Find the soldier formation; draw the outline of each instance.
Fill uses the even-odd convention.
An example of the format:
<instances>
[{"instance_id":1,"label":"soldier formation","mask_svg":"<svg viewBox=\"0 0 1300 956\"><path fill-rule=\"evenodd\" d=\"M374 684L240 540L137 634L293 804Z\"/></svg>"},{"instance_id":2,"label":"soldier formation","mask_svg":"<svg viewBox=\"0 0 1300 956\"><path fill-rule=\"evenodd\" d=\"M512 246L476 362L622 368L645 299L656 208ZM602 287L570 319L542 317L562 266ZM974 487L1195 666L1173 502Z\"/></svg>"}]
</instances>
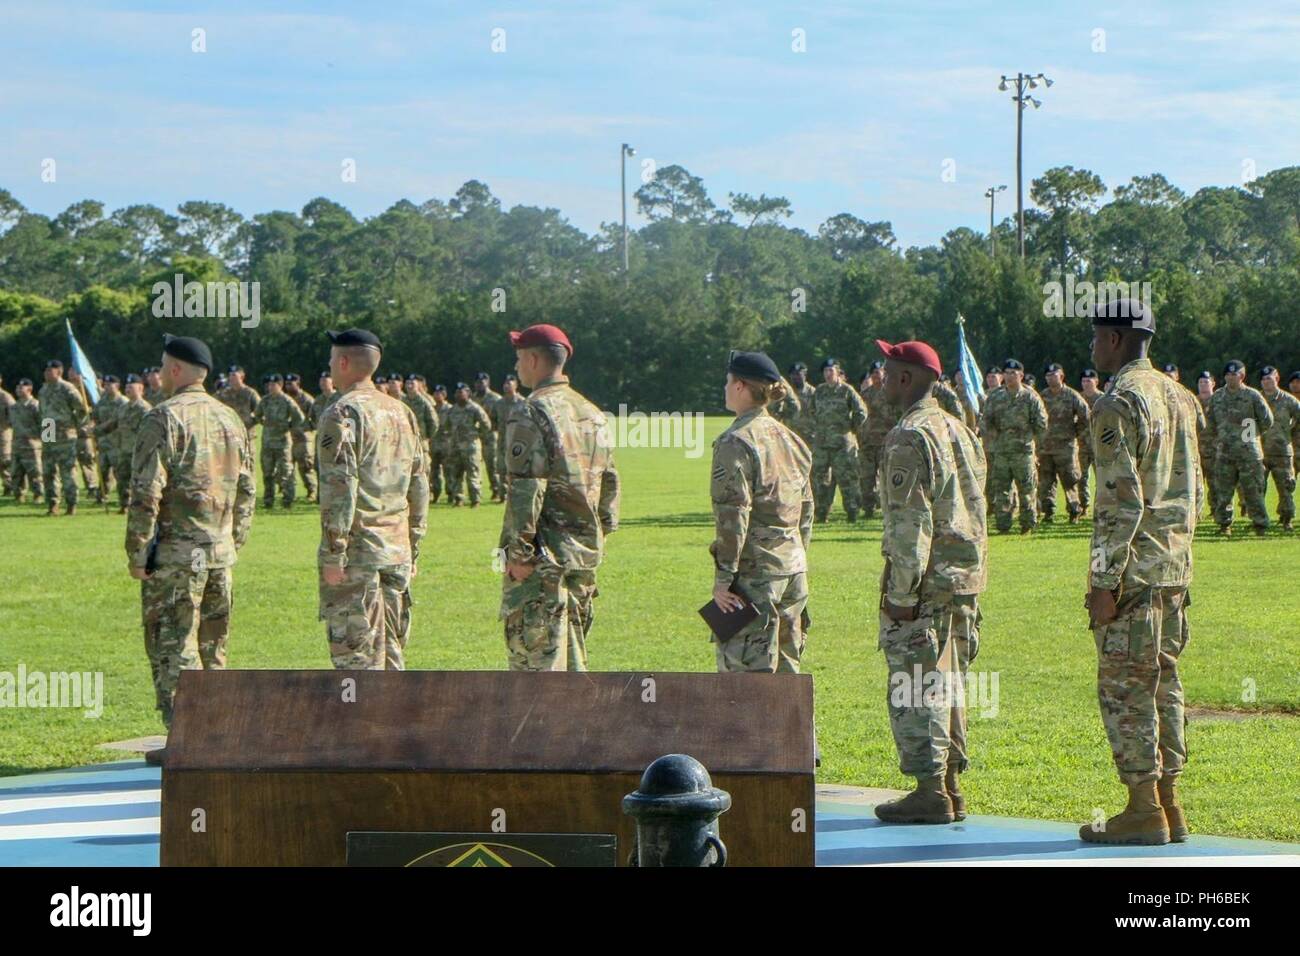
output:
<instances>
[{"instance_id":1,"label":"soldier formation","mask_svg":"<svg viewBox=\"0 0 1300 956\"><path fill-rule=\"evenodd\" d=\"M983 407L949 385L936 351L925 342L877 343L883 357L854 390L835 358L822 363L823 385L810 386L803 362L790 366L788 382L762 352L731 352L723 401L736 418L715 442L709 488L715 517L713 602L725 613L753 610L752 620L715 643L718 670L798 674L809 631L807 557L814 524L827 522L837 487L849 522L880 509L884 520L878 642L890 675L889 719L903 774L916 778L916 790L875 810L886 822L947 823L967 815L959 777L968 767L964 699L968 668L977 655L988 566L987 519L1007 533L1018 509L1022 533L1052 519L1059 482L1071 524L1095 508L1086 605L1097 645L1100 711L1130 803L1118 816L1079 832L1090 843L1164 843L1188 833L1175 785L1187 759L1178 658L1187 644L1192 535L1208 496L1221 531L1230 534L1235 494L1260 532L1270 523L1263 502L1267 477L1279 487L1279 519L1290 530L1300 425L1300 375L1262 369L1260 391L1247 386L1243 362L1228 362L1222 389L1203 371L1196 396L1178 383L1178 369L1155 370L1146 354L1156 328L1148 309L1128 300L1100 307L1094 316L1093 360L1109 379L1085 369L1076 392L1057 363L1047 366L1040 394L1013 358L988 373ZM605 415L571 386L566 372L574 347L559 327L541 324L509 335L517 365L496 393L486 372L448 392L417 374L379 376L382 343L365 329L329 332L329 364L313 397L295 375L267 374L262 397L233 365L209 395L203 385L214 366L208 346L196 339L166 335L161 365L119 381L110 375L93 410L79 382L52 359L37 399L24 378L14 398L0 388L0 438L6 490L21 499L28 484L56 513L59 490L69 515L77 505L76 471L100 501L116 481L130 574L140 581L146 645L162 721L170 728L180 670L225 667L234 564L253 524L253 431L260 424L263 507L293 507L297 473L320 508L319 609L335 668L402 669L411 625L410 581L415 577L431 502L480 504L483 469L494 501L505 503L499 546L503 588L499 614L511 670L584 670L605 537L618 528L620 483ZM916 675L939 675L947 692L934 696Z\"/></svg>"}]
</instances>

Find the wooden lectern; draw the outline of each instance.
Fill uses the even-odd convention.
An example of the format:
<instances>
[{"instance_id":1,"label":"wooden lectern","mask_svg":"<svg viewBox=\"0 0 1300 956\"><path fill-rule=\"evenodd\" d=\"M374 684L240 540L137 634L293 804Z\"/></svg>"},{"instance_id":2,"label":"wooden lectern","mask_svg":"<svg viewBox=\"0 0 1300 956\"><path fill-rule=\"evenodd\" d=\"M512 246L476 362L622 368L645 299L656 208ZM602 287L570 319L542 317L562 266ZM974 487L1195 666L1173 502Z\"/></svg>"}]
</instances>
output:
<instances>
[{"instance_id":1,"label":"wooden lectern","mask_svg":"<svg viewBox=\"0 0 1300 956\"><path fill-rule=\"evenodd\" d=\"M732 866L811 866L814 862L813 685L809 675L685 673L577 673L189 670L182 672L162 777L161 856L162 865L344 865L348 833L614 834L619 865L627 864L635 829L620 807L650 762L668 753L688 754L703 762L716 786L731 793L733 807L718 820Z\"/></svg>"}]
</instances>

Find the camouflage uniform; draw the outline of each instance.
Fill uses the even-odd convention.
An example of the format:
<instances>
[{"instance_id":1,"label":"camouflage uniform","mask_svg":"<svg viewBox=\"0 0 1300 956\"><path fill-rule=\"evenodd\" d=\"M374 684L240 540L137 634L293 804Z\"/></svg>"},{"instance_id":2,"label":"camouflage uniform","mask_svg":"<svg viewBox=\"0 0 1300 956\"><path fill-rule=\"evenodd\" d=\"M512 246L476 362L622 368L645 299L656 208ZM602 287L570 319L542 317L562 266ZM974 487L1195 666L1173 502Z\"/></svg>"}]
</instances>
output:
<instances>
[{"instance_id":1,"label":"camouflage uniform","mask_svg":"<svg viewBox=\"0 0 1300 956\"><path fill-rule=\"evenodd\" d=\"M145 642L163 724L170 728L177 682L182 669L219 669L225 666L232 592L232 569L251 525L255 493L248 433L238 418L196 383L183 388L144 416L134 447L125 547L130 568L145 568L152 541L156 540L155 571L140 584Z\"/></svg>"},{"instance_id":2,"label":"camouflage uniform","mask_svg":"<svg viewBox=\"0 0 1300 956\"><path fill-rule=\"evenodd\" d=\"M99 485L105 498L109 495L115 474L115 465L118 454L120 437L115 432L104 427L115 420L129 400L119 392L116 397L111 398L106 394L102 395L92 414L94 426L93 433L98 451L97 466ZM118 489L119 499L124 507L127 495L119 482Z\"/></svg>"},{"instance_id":3,"label":"camouflage uniform","mask_svg":"<svg viewBox=\"0 0 1300 956\"><path fill-rule=\"evenodd\" d=\"M1285 390L1279 389L1272 398L1265 394L1274 422L1263 438L1264 465L1278 492L1278 518L1284 523L1290 523L1295 517L1294 495L1296 483L1296 475L1294 465L1294 446L1300 439L1300 400Z\"/></svg>"},{"instance_id":4,"label":"camouflage uniform","mask_svg":"<svg viewBox=\"0 0 1300 956\"><path fill-rule=\"evenodd\" d=\"M451 501L450 430L444 427L452 404L448 401L440 404L433 402L433 410L437 423L437 427L430 435L430 481L434 500L442 493L445 478L448 500Z\"/></svg>"},{"instance_id":5,"label":"camouflage uniform","mask_svg":"<svg viewBox=\"0 0 1300 956\"><path fill-rule=\"evenodd\" d=\"M619 481L605 415L570 386L567 376L557 375L537 385L526 400L513 408L506 427L507 498L499 547L506 562L534 566L533 574L518 582L505 573L500 612L511 671L587 670L586 642L592 627L597 568L602 560L605 536L617 529L619 505Z\"/></svg>"},{"instance_id":6,"label":"camouflage uniform","mask_svg":"<svg viewBox=\"0 0 1300 956\"><path fill-rule=\"evenodd\" d=\"M481 444L486 443L491 433L491 424L484 409L471 399L463 405L449 404L440 427L440 435L445 433L445 440L448 451L447 468L448 499L454 503L462 501L464 487L468 483L468 494L471 505L478 505L481 493L480 464Z\"/></svg>"},{"instance_id":7,"label":"camouflage uniform","mask_svg":"<svg viewBox=\"0 0 1300 956\"><path fill-rule=\"evenodd\" d=\"M493 409L503 396L487 387L483 392L471 390L471 401L476 402L488 416L489 432L483 436L482 451L483 466L487 474L492 495L497 498L501 492L500 475L497 470L497 448L499 437L495 430L496 425L492 415Z\"/></svg>"},{"instance_id":8,"label":"camouflage uniform","mask_svg":"<svg viewBox=\"0 0 1300 956\"><path fill-rule=\"evenodd\" d=\"M901 417L902 409L888 402L884 393L883 385L868 386L862 397L868 410L867 420L862 430L859 477L863 505L867 518L872 515L879 503L878 476L886 437Z\"/></svg>"},{"instance_id":9,"label":"camouflage uniform","mask_svg":"<svg viewBox=\"0 0 1300 956\"><path fill-rule=\"evenodd\" d=\"M495 465L495 469L500 478L500 482L503 496L505 487L508 483L508 474L506 468L506 451L504 437L506 425L513 410L516 406L524 403L525 399L516 392L513 397L501 396L489 412L489 416L498 439L496 443L497 448Z\"/></svg>"},{"instance_id":10,"label":"camouflage uniform","mask_svg":"<svg viewBox=\"0 0 1300 956\"><path fill-rule=\"evenodd\" d=\"M903 774L924 778L967 769L965 690L968 667L978 654L981 617L977 601L988 575L984 455L977 437L963 423L943 411L934 397L926 396L911 407L887 436L882 465L883 524L880 628L878 642L890 670L888 712ZM894 621L884 610L885 601L899 608L917 608L916 620ZM940 679L942 694L925 693Z\"/></svg>"},{"instance_id":11,"label":"camouflage uniform","mask_svg":"<svg viewBox=\"0 0 1300 956\"><path fill-rule=\"evenodd\" d=\"M256 421L255 414L260 403L261 398L257 390L246 384L239 386L232 384L216 393L216 397L224 404L236 411L240 419L251 434ZM145 400L156 406L160 400L155 400L147 390Z\"/></svg>"},{"instance_id":12,"label":"camouflage uniform","mask_svg":"<svg viewBox=\"0 0 1300 956\"><path fill-rule=\"evenodd\" d=\"M1115 376L1112 388L1095 403L1090 427L1098 481L1089 585L1115 592L1118 616L1113 622L1093 628L1098 655L1098 694L1102 718L1121 779L1130 785L1180 774L1186 759L1184 700L1176 664L1190 637L1185 611L1192 574L1191 544L1202 497L1193 395L1142 358L1126 364Z\"/></svg>"},{"instance_id":13,"label":"camouflage uniform","mask_svg":"<svg viewBox=\"0 0 1300 956\"><path fill-rule=\"evenodd\" d=\"M317 430L321 522L320 567L342 567L347 575L341 585L320 584L319 618L326 622L333 667L340 669L402 669L411 623L410 583L426 528L429 495L423 447L414 414L408 406L366 380L344 389L324 413Z\"/></svg>"},{"instance_id":14,"label":"camouflage uniform","mask_svg":"<svg viewBox=\"0 0 1300 956\"><path fill-rule=\"evenodd\" d=\"M11 493L11 480L13 460L13 430L9 412L16 400L12 394L0 387L0 484L5 495Z\"/></svg>"},{"instance_id":15,"label":"camouflage uniform","mask_svg":"<svg viewBox=\"0 0 1300 956\"><path fill-rule=\"evenodd\" d=\"M858 430L868 421L867 409L858 393L846 382L827 382L817 387L812 401L815 441L812 453L812 479L814 488L816 521L825 521L834 502L835 489L838 484L844 509L850 521L856 520L860 502Z\"/></svg>"},{"instance_id":16,"label":"camouflage uniform","mask_svg":"<svg viewBox=\"0 0 1300 956\"><path fill-rule=\"evenodd\" d=\"M153 388L146 387L144 394L144 400L149 403L151 407L155 407L168 399L165 392L161 387Z\"/></svg>"},{"instance_id":17,"label":"camouflage uniform","mask_svg":"<svg viewBox=\"0 0 1300 956\"><path fill-rule=\"evenodd\" d=\"M713 444L711 495L716 531L710 550L715 562L715 585L724 585L760 608L760 616L724 642L713 636L719 672L742 671L798 673L806 639L802 619L808 597L806 552L810 538L814 506L810 479L811 451L797 435L759 407L738 416Z\"/></svg>"},{"instance_id":18,"label":"camouflage uniform","mask_svg":"<svg viewBox=\"0 0 1300 956\"><path fill-rule=\"evenodd\" d=\"M307 490L307 500L315 500L317 493L317 483L314 450L314 435L317 420L314 412L316 399L300 387L296 393L284 393L297 404L303 415L303 423L292 429L292 460Z\"/></svg>"},{"instance_id":19,"label":"camouflage uniform","mask_svg":"<svg viewBox=\"0 0 1300 956\"><path fill-rule=\"evenodd\" d=\"M9 409L9 417L14 433L14 448L13 467L10 478L10 487L15 498L20 500L26 484L30 483L36 500L43 496L43 474L40 405L34 397L28 396L25 400L17 399Z\"/></svg>"},{"instance_id":20,"label":"camouflage uniform","mask_svg":"<svg viewBox=\"0 0 1300 956\"><path fill-rule=\"evenodd\" d=\"M812 401L816 388L806 381L802 387L796 390L791 384L785 398L774 408L768 411L775 417L798 435L811 450L814 444L814 427Z\"/></svg>"},{"instance_id":21,"label":"camouflage uniform","mask_svg":"<svg viewBox=\"0 0 1300 956\"><path fill-rule=\"evenodd\" d=\"M1082 478L1077 449L1080 441L1085 441L1088 433L1089 407L1081 394L1064 383L1058 392L1049 386L1040 394L1049 419L1047 431L1038 451L1038 480L1040 499L1040 512L1047 521L1054 515L1056 483L1058 479L1064 492L1068 514L1073 518L1082 511L1078 487Z\"/></svg>"},{"instance_id":22,"label":"camouflage uniform","mask_svg":"<svg viewBox=\"0 0 1300 956\"><path fill-rule=\"evenodd\" d=\"M76 451L77 471L88 494L99 498L100 494L98 467L98 449L93 437L94 421L94 408L89 401L84 385L71 383L76 390L87 413L86 417L76 428Z\"/></svg>"},{"instance_id":23,"label":"camouflage uniform","mask_svg":"<svg viewBox=\"0 0 1300 956\"><path fill-rule=\"evenodd\" d=\"M114 452L113 465L119 494L119 506L125 510L129 503L134 448L143 419L153 407L143 399L127 399L123 395L124 401L118 405L112 418L108 419L96 428L97 435L111 435Z\"/></svg>"},{"instance_id":24,"label":"camouflage uniform","mask_svg":"<svg viewBox=\"0 0 1300 956\"><path fill-rule=\"evenodd\" d=\"M433 445L439 425L439 419L432 399L420 392L407 392L403 394L402 400L412 411L415 416L426 463L427 477L430 485L431 501L436 501L441 491L441 480L432 470Z\"/></svg>"},{"instance_id":25,"label":"camouflage uniform","mask_svg":"<svg viewBox=\"0 0 1300 956\"><path fill-rule=\"evenodd\" d=\"M1013 516L1012 489L1016 487L1020 500L1020 528L1028 531L1036 526L1037 483L1034 456L1035 441L1042 441L1048 426L1046 410L1039 395L1029 387L1021 387L1016 393L1003 386L989 394L981 423L981 429L987 437L993 452L993 469L989 487L995 502L997 529L1003 532L1010 530Z\"/></svg>"},{"instance_id":26,"label":"camouflage uniform","mask_svg":"<svg viewBox=\"0 0 1300 956\"><path fill-rule=\"evenodd\" d=\"M955 390L945 382L936 380L932 388L932 394L943 411L964 422L964 414L963 405Z\"/></svg>"},{"instance_id":27,"label":"camouflage uniform","mask_svg":"<svg viewBox=\"0 0 1300 956\"><path fill-rule=\"evenodd\" d=\"M260 452L264 502L267 507L273 506L277 486L281 489L283 505L290 506L295 498L296 488L291 449L291 432L302 427L305 421L303 414L297 403L285 393L269 395L258 404L254 413L254 421L264 426Z\"/></svg>"},{"instance_id":28,"label":"camouflage uniform","mask_svg":"<svg viewBox=\"0 0 1300 956\"><path fill-rule=\"evenodd\" d=\"M1080 469L1079 496L1081 512L1086 512L1091 504L1091 492L1089 474L1093 461L1089 430L1086 434L1080 436L1077 444ZM1089 395L1080 391L1080 395L1088 409L1089 421L1096 402L1101 396L1101 392L1097 391Z\"/></svg>"},{"instance_id":29,"label":"camouflage uniform","mask_svg":"<svg viewBox=\"0 0 1300 956\"><path fill-rule=\"evenodd\" d=\"M1214 392L1209 397L1203 398L1198 394L1197 398L1202 414L1202 420L1205 424L1198 437L1202 474L1206 484L1208 501L1212 512L1218 499L1215 481L1215 470L1216 444L1209 426L1209 404Z\"/></svg>"},{"instance_id":30,"label":"camouflage uniform","mask_svg":"<svg viewBox=\"0 0 1300 956\"><path fill-rule=\"evenodd\" d=\"M67 505L74 506L79 498L74 474L77 463L77 443L78 429L90 415L78 389L67 381L60 379L43 384L40 391L40 415L42 422L51 419L54 423L54 439L43 446L43 482L48 503L53 507L56 500L55 477L56 471L61 479L63 499Z\"/></svg>"},{"instance_id":31,"label":"camouflage uniform","mask_svg":"<svg viewBox=\"0 0 1300 956\"><path fill-rule=\"evenodd\" d=\"M1273 426L1273 415L1261 392L1243 384L1235 389L1225 386L1214 393L1207 409L1208 432L1215 444L1214 487L1218 497L1214 504L1215 521L1222 527L1230 526L1233 520L1233 496L1239 485L1246 509L1256 529L1267 529L1269 522L1265 501L1266 480L1261 439Z\"/></svg>"}]
</instances>

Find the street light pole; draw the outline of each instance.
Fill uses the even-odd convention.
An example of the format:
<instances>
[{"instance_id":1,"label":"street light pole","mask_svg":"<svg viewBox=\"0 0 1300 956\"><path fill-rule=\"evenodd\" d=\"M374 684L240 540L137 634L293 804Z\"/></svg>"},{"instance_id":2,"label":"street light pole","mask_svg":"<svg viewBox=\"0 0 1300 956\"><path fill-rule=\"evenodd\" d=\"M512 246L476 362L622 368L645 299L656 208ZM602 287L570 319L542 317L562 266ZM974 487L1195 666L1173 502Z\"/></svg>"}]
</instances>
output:
<instances>
[{"instance_id":1,"label":"street light pole","mask_svg":"<svg viewBox=\"0 0 1300 956\"><path fill-rule=\"evenodd\" d=\"M1026 95L1025 89L1036 89L1040 82L1050 87L1054 82L1041 73L1034 75L1017 73L1014 79L1002 75L998 90L1007 91L1009 81L1014 83L1016 91L1012 98L1017 104L1017 137L1016 154L1017 186L1017 236L1019 256L1024 259L1024 218L1023 195L1023 112L1030 104L1036 109L1041 108L1041 101L1031 96Z\"/></svg>"},{"instance_id":2,"label":"street light pole","mask_svg":"<svg viewBox=\"0 0 1300 956\"><path fill-rule=\"evenodd\" d=\"M629 269L628 246L627 208L626 197L626 157L635 155L635 150L626 143L622 143L620 149L621 182L622 224L623 254L623 271L626 277Z\"/></svg>"},{"instance_id":3,"label":"street light pole","mask_svg":"<svg viewBox=\"0 0 1300 956\"><path fill-rule=\"evenodd\" d=\"M995 227L994 220L994 198L997 192L1006 190L1008 186L1004 185L995 186L991 186L987 189L984 195L990 200L989 226L990 257L996 258L996 251L994 231Z\"/></svg>"}]
</instances>

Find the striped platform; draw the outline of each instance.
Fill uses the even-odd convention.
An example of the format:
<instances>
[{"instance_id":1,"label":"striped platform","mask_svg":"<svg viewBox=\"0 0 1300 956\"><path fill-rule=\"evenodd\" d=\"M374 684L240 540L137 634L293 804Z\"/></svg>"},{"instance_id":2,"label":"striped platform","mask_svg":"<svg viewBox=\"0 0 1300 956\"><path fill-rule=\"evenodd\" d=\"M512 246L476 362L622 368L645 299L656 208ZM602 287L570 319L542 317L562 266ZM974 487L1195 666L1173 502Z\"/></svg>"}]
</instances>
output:
<instances>
[{"instance_id":1,"label":"striped platform","mask_svg":"<svg viewBox=\"0 0 1300 956\"><path fill-rule=\"evenodd\" d=\"M817 864L824 866L998 864L1022 865L1300 865L1300 845L1194 835L1186 844L1149 848L1092 847L1078 841L1076 824L980 816L947 827L883 825L872 815L871 805L883 792L819 786L817 805ZM160 770L138 759L0 779L0 866L157 866L159 859Z\"/></svg>"}]
</instances>

